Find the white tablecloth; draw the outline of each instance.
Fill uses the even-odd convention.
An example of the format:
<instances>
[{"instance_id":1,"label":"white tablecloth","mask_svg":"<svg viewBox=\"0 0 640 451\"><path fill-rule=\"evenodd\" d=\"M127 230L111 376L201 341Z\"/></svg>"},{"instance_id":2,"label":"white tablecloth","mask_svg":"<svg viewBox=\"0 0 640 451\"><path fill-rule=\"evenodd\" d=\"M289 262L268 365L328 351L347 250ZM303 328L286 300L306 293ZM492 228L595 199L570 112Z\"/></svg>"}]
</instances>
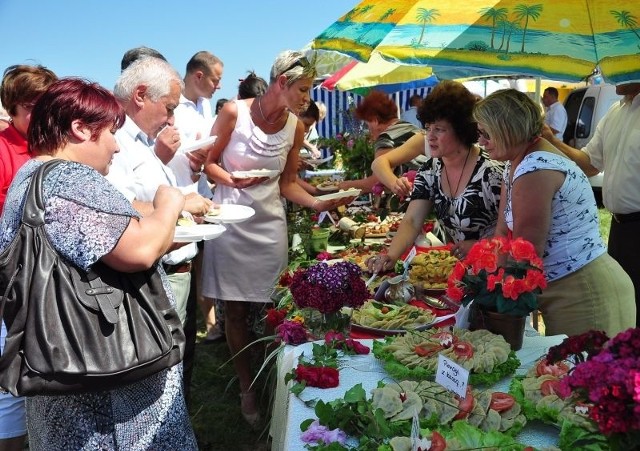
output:
<instances>
[{"instance_id":1,"label":"white tablecloth","mask_svg":"<svg viewBox=\"0 0 640 451\"><path fill-rule=\"evenodd\" d=\"M338 387L330 389L306 388L301 394L301 400L289 392L289 386L284 383L284 377L298 364L298 357L303 353L311 357L312 343L307 343L296 347L290 346L285 347L278 359L278 380L270 431L272 439L272 451L293 451L304 450L304 444L300 439L301 434L300 425L305 419L316 418L313 408L307 407L302 400L319 399L329 401L343 397L346 391L360 382L368 394L380 380L391 380L379 361L372 354L361 356L350 356L340 368L340 383ZM559 344L567 336L559 335L550 337L534 336L525 336L522 349L516 352L522 366L517 372L522 375L540 357L547 352L550 347ZM553 445L557 443L558 431L550 426L535 422L529 423L516 439L524 443L537 447ZM497 390L508 391L510 379L506 378L493 387ZM371 348L373 340L359 340Z\"/></svg>"}]
</instances>

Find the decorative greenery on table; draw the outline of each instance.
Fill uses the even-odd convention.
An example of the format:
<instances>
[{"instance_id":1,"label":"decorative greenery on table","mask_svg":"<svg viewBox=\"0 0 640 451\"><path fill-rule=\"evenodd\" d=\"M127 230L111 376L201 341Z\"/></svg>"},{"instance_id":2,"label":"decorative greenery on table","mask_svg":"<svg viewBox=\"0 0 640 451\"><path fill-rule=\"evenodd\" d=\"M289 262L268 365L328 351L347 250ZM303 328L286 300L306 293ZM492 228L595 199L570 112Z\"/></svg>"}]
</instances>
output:
<instances>
[{"instance_id":1,"label":"decorative greenery on table","mask_svg":"<svg viewBox=\"0 0 640 451\"><path fill-rule=\"evenodd\" d=\"M317 146L320 148L329 148L337 155L334 159L335 165L345 171L344 178L350 180L363 178L371 174L371 164L374 158L373 146L368 132L364 123L358 120L354 117L355 105L351 100L347 109L339 112L338 120L342 120L343 128L343 132L336 135L335 137L318 139Z\"/></svg>"},{"instance_id":2,"label":"decorative greenery on table","mask_svg":"<svg viewBox=\"0 0 640 451\"><path fill-rule=\"evenodd\" d=\"M390 440L394 437L410 437L412 430L412 420L392 421L386 418L383 409L374 407L373 401L368 395L360 383L347 390L344 397L327 402L320 400L315 403L315 412L317 419L308 419L302 422L303 440L308 442L307 447L316 451L341 450L378 451L391 451ZM433 427L433 422L425 418L420 418L418 422L421 437L434 439L436 432L442 442L446 439L447 449L476 449L525 450L526 446L515 441L510 435L496 431L485 432L463 421L454 421L450 427ZM326 439L328 434L339 439L328 443L313 444L309 438ZM358 442L355 446L352 442L346 443L344 433L353 440ZM322 428L324 434L313 433ZM384 387L384 383L379 381L378 388Z\"/></svg>"}]
</instances>

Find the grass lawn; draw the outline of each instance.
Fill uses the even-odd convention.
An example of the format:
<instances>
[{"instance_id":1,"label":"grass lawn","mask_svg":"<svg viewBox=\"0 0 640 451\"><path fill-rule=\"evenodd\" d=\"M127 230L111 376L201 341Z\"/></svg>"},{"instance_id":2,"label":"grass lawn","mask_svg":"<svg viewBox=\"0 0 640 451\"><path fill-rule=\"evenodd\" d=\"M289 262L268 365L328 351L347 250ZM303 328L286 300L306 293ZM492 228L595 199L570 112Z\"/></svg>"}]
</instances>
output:
<instances>
[{"instance_id":1,"label":"grass lawn","mask_svg":"<svg viewBox=\"0 0 640 451\"><path fill-rule=\"evenodd\" d=\"M270 450L270 446L267 440L268 430L254 432L241 417L239 405L239 390L237 382L231 382L235 375L231 364L223 365L230 357L226 342L222 341L212 344L197 344L190 404L191 420L202 451ZM599 211L601 233L606 242L611 221L611 214L602 207ZM259 381L256 386L262 393L263 414L267 409L269 392L274 389L265 388L265 382ZM201 321L200 326L199 341L204 337L204 327Z\"/></svg>"},{"instance_id":2,"label":"grass lawn","mask_svg":"<svg viewBox=\"0 0 640 451\"><path fill-rule=\"evenodd\" d=\"M239 387L234 377L235 373L230 362L224 365L230 357L226 341L219 341L212 344L197 343L189 409L192 422L198 441L200 450L205 451L255 451L266 451L271 448L267 441L268 429L254 432L241 416L240 409ZM264 392L262 401L263 407L262 412L266 414L268 390L263 388L265 383L260 380L257 384L258 393ZM198 336L199 341L205 336L204 324L200 323L201 327Z\"/></svg>"}]
</instances>

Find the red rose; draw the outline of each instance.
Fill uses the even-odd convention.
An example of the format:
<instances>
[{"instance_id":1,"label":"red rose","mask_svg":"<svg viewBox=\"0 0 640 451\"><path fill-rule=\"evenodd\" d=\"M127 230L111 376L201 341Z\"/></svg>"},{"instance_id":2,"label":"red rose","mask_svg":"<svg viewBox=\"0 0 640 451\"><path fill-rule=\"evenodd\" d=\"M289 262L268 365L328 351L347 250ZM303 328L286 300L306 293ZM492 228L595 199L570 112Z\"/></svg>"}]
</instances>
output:
<instances>
[{"instance_id":1,"label":"red rose","mask_svg":"<svg viewBox=\"0 0 640 451\"><path fill-rule=\"evenodd\" d=\"M333 388L339 386L339 373L337 369L330 367L316 367L299 364L295 370L296 376L296 380L299 382L305 381L308 386L320 388Z\"/></svg>"},{"instance_id":2,"label":"red rose","mask_svg":"<svg viewBox=\"0 0 640 451\"><path fill-rule=\"evenodd\" d=\"M278 284L283 287L289 286L292 280L292 276L290 272L286 271L280 276Z\"/></svg>"},{"instance_id":3,"label":"red rose","mask_svg":"<svg viewBox=\"0 0 640 451\"><path fill-rule=\"evenodd\" d=\"M287 313L286 309L279 309L269 308L266 313L266 320L269 325L275 329L279 325L283 322L285 318Z\"/></svg>"},{"instance_id":4,"label":"red rose","mask_svg":"<svg viewBox=\"0 0 640 451\"><path fill-rule=\"evenodd\" d=\"M363 355L369 354L370 350L370 348L353 339L347 339L345 342L348 348L352 349L356 354Z\"/></svg>"}]
</instances>

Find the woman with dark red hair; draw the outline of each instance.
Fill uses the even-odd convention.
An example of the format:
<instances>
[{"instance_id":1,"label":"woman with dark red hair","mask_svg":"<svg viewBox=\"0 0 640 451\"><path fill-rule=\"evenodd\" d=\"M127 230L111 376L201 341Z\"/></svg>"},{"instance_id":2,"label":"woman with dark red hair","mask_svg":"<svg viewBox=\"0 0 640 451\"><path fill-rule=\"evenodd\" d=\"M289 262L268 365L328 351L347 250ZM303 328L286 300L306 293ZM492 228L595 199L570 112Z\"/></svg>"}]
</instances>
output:
<instances>
[{"instance_id":1,"label":"woman with dark red hair","mask_svg":"<svg viewBox=\"0 0 640 451\"><path fill-rule=\"evenodd\" d=\"M49 242L61 257L85 272L99 262L118 272L130 273L154 268L158 271L170 301L174 301L166 276L158 265L159 259L173 243L175 225L185 201L179 190L162 185L155 195L153 212L141 218L129 201L105 178L114 155L119 149L114 134L124 123L126 114L110 91L96 84L75 78L58 80L44 92L33 107L27 137L30 150L34 158L26 162L17 173L9 189L4 212L0 221L0 250L7 249L20 227L25 199L33 174L44 162L56 159L62 161L45 175L42 185L45 222L44 229ZM178 364L140 380L114 389L76 394L33 396L27 398L27 421L30 450L95 449L169 449L192 450L197 448L183 396L182 365ZM8 326L7 344L21 332ZM101 353L103 349L87 349L86 352Z\"/></svg>"}]
</instances>

